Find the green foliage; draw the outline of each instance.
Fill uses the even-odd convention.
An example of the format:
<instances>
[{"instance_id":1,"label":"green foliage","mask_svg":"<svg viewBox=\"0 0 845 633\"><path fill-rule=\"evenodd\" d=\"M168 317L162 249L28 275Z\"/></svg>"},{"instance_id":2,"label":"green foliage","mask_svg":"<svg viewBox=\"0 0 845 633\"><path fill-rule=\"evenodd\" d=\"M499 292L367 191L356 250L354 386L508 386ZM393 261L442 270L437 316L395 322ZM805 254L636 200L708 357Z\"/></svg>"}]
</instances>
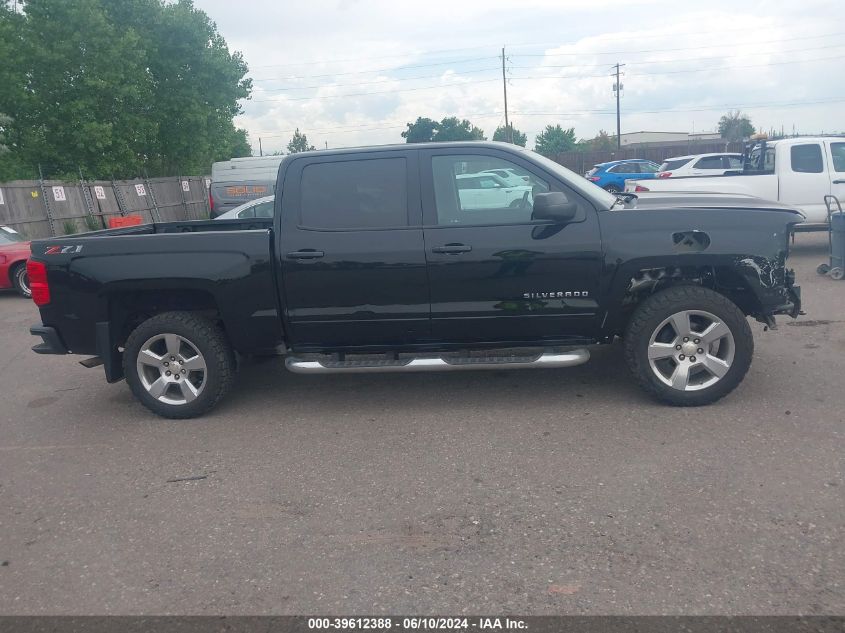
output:
<instances>
[{"instance_id":1,"label":"green foliage","mask_svg":"<svg viewBox=\"0 0 845 633\"><path fill-rule=\"evenodd\" d=\"M547 157L553 157L561 153L575 149L576 143L574 128L564 129L559 125L547 125L543 131L536 136L535 143L535 151Z\"/></svg>"},{"instance_id":2,"label":"green foliage","mask_svg":"<svg viewBox=\"0 0 845 633\"><path fill-rule=\"evenodd\" d=\"M527 135L510 125L506 126L500 126L496 129L492 138L493 141L511 142L512 143L524 147L527 142Z\"/></svg>"},{"instance_id":3,"label":"green foliage","mask_svg":"<svg viewBox=\"0 0 845 633\"><path fill-rule=\"evenodd\" d=\"M315 150L315 147L308 144L307 137L306 135L300 132L297 127L293 136L287 146L288 153L293 154L302 152Z\"/></svg>"},{"instance_id":4,"label":"green foliage","mask_svg":"<svg viewBox=\"0 0 845 633\"><path fill-rule=\"evenodd\" d=\"M464 119L459 121L456 117L446 117L438 124L438 128L432 140L436 142L479 140L485 140L483 132L480 128L472 125L468 120Z\"/></svg>"},{"instance_id":5,"label":"green foliage","mask_svg":"<svg viewBox=\"0 0 845 633\"><path fill-rule=\"evenodd\" d=\"M232 118L241 111L237 100L249 97L252 82L243 78L248 69L239 53L231 54L213 22L189 0L166 3L161 0L26 0L20 13L12 15L4 5L0 11L0 110L12 118L8 132L10 155L0 161L0 176L34 172L41 163L46 176L76 173L78 168L96 177L130 177L145 172L151 176L179 173L206 173L213 161L252 153L244 131L235 129Z\"/></svg>"},{"instance_id":6,"label":"green foliage","mask_svg":"<svg viewBox=\"0 0 845 633\"><path fill-rule=\"evenodd\" d=\"M72 235L78 233L78 227L75 222L76 221L70 220L65 220L63 223L63 233L66 235Z\"/></svg>"},{"instance_id":7,"label":"green foliage","mask_svg":"<svg viewBox=\"0 0 845 633\"><path fill-rule=\"evenodd\" d=\"M99 220L93 216L89 214L84 217L84 221L86 226L89 231L95 231L99 230L103 228L99 222Z\"/></svg>"},{"instance_id":8,"label":"green foliage","mask_svg":"<svg viewBox=\"0 0 845 633\"><path fill-rule=\"evenodd\" d=\"M719 119L718 130L722 138L730 142L737 141L748 138L756 131L748 115L743 114L738 110L734 111L729 111Z\"/></svg>"},{"instance_id":9,"label":"green foliage","mask_svg":"<svg viewBox=\"0 0 845 633\"><path fill-rule=\"evenodd\" d=\"M438 122L428 118L418 117L415 123L407 123L407 130L402 132L401 136L406 139L406 143L416 143L432 141L435 133L439 126Z\"/></svg>"},{"instance_id":10,"label":"green foliage","mask_svg":"<svg viewBox=\"0 0 845 633\"><path fill-rule=\"evenodd\" d=\"M600 130L597 136L592 139L584 140L579 141L577 149L588 151L592 150L603 151L610 151L616 149L617 145L616 135L610 136L605 130Z\"/></svg>"},{"instance_id":11,"label":"green foliage","mask_svg":"<svg viewBox=\"0 0 845 633\"><path fill-rule=\"evenodd\" d=\"M418 117L415 123L408 123L406 131L402 132L401 136L406 139L407 143L458 141L473 140L485 140L483 131L466 119L460 120L456 117L445 117L439 123L429 118Z\"/></svg>"}]
</instances>

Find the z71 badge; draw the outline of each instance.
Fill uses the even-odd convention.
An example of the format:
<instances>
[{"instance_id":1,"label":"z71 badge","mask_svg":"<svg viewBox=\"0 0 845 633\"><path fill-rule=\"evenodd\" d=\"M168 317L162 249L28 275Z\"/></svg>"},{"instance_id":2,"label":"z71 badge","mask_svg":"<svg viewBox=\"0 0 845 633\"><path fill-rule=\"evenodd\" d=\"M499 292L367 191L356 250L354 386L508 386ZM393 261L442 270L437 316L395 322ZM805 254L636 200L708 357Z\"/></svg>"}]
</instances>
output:
<instances>
[{"instance_id":1,"label":"z71 badge","mask_svg":"<svg viewBox=\"0 0 845 633\"><path fill-rule=\"evenodd\" d=\"M46 255L67 254L71 254L80 253L84 245L71 245L69 246L51 246L47 247L44 254Z\"/></svg>"},{"instance_id":2,"label":"z71 badge","mask_svg":"<svg viewBox=\"0 0 845 633\"><path fill-rule=\"evenodd\" d=\"M523 294L523 299L545 299L585 297L589 296L589 291L551 291L549 292L527 292Z\"/></svg>"}]
</instances>

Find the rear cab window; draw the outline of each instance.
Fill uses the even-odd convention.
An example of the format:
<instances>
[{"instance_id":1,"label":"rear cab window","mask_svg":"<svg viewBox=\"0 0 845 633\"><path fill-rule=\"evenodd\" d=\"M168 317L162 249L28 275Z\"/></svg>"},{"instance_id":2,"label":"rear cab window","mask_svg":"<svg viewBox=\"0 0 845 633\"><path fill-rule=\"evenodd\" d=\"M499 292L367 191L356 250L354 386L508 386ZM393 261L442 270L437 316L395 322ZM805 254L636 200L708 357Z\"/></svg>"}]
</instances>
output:
<instances>
[{"instance_id":1,"label":"rear cab window","mask_svg":"<svg viewBox=\"0 0 845 633\"><path fill-rule=\"evenodd\" d=\"M840 173L845 172L845 142L832 142L830 147L832 156L833 170Z\"/></svg>"},{"instance_id":2,"label":"rear cab window","mask_svg":"<svg viewBox=\"0 0 845 633\"><path fill-rule=\"evenodd\" d=\"M407 172L406 159L402 157L353 159L308 164L302 169L301 182L300 222L303 228L326 229L363 229L405 227L409 226L408 211Z\"/></svg>"}]
</instances>

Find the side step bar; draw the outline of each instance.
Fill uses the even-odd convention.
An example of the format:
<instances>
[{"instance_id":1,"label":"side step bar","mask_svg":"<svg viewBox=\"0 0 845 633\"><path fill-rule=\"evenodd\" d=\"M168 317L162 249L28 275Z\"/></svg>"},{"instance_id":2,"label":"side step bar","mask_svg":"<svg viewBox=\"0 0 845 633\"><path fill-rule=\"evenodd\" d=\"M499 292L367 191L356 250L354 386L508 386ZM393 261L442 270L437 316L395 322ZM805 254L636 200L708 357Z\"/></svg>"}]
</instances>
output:
<instances>
[{"instance_id":1,"label":"side step bar","mask_svg":"<svg viewBox=\"0 0 845 633\"><path fill-rule=\"evenodd\" d=\"M285 362L286 368L294 373L307 374L350 373L447 371L568 367L586 363L590 357L588 349L576 349L560 352L545 352L534 357L526 356L444 358L440 357L430 357L399 360L350 360L340 361L318 360L305 360L295 357L288 357Z\"/></svg>"}]
</instances>

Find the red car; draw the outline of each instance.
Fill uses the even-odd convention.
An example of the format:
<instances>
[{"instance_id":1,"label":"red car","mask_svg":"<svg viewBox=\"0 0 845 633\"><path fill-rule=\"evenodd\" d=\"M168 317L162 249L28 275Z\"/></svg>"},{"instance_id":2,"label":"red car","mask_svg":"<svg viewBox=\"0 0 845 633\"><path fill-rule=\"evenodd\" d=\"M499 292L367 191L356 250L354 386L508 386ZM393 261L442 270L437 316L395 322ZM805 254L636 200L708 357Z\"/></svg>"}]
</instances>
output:
<instances>
[{"instance_id":1,"label":"red car","mask_svg":"<svg viewBox=\"0 0 845 633\"><path fill-rule=\"evenodd\" d=\"M30 242L12 228L5 226L0 226L0 289L7 288L14 288L23 296L30 297L31 293L26 268L26 262L30 255Z\"/></svg>"}]
</instances>

